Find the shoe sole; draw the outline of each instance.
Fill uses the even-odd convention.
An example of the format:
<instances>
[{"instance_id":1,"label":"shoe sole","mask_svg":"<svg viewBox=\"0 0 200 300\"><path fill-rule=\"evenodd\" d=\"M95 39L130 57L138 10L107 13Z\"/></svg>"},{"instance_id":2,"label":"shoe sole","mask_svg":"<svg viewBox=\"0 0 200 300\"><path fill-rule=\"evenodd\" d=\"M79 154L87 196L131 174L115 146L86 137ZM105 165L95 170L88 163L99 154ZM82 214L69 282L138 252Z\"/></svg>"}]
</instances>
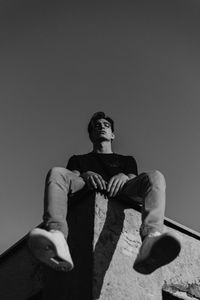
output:
<instances>
[{"instance_id":1,"label":"shoe sole","mask_svg":"<svg viewBox=\"0 0 200 300\"><path fill-rule=\"evenodd\" d=\"M28 245L34 257L42 263L52 268L57 271L62 271L67 272L73 269L73 264L70 256L70 261L64 260L58 256L58 252L54 244L47 238L41 235L36 235L38 236L31 236L29 239Z\"/></svg>"},{"instance_id":2,"label":"shoe sole","mask_svg":"<svg viewBox=\"0 0 200 300\"><path fill-rule=\"evenodd\" d=\"M148 256L144 260L140 262L136 260L133 267L136 271L142 274L148 275L155 271L157 269L172 262L178 255L180 253L181 247L180 243L177 239L172 236L168 235L164 235L164 236L157 240L152 247Z\"/></svg>"}]
</instances>

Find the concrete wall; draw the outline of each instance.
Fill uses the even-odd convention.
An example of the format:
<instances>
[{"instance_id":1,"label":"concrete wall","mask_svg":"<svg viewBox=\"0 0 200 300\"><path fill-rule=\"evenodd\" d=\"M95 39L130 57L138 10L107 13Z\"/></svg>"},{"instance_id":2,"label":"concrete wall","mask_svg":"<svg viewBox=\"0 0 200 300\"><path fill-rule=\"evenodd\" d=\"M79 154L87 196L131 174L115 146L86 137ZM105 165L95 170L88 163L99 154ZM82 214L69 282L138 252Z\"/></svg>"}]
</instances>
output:
<instances>
[{"instance_id":1,"label":"concrete wall","mask_svg":"<svg viewBox=\"0 0 200 300\"><path fill-rule=\"evenodd\" d=\"M141 242L139 234L139 227L141 223L141 215L138 207L130 208L116 201L111 201L98 194L94 200L94 195L89 195L72 207L69 212L68 219L70 230L69 243L75 265L74 270L66 274L53 271L38 264L30 254L26 246L26 237L20 241L0 257L0 299L5 300L49 299L64 300L96 299L103 300L143 300L200 299L200 235L168 219L165 220L165 229L175 232L180 238L182 245L182 249L178 258L167 266L161 268L150 275L142 275L133 270L133 263L139 249Z\"/></svg>"},{"instance_id":2,"label":"concrete wall","mask_svg":"<svg viewBox=\"0 0 200 300\"><path fill-rule=\"evenodd\" d=\"M141 214L135 209L123 206L121 203L106 200L101 197L96 197L94 240L94 256L95 262L94 271L95 269L94 278L98 284L94 284L94 291L95 299L107 300L108 299L139 300L162 299L164 291L182 299L187 299L193 297L192 299L200 299L200 246L199 235L187 230L183 227L178 226L178 224L167 219L166 222L165 230L173 231L180 238L182 245L182 249L178 258L170 264L161 268L150 275L142 275L133 270L132 266L138 252L141 242L139 235L139 229L141 222Z\"/></svg>"}]
</instances>

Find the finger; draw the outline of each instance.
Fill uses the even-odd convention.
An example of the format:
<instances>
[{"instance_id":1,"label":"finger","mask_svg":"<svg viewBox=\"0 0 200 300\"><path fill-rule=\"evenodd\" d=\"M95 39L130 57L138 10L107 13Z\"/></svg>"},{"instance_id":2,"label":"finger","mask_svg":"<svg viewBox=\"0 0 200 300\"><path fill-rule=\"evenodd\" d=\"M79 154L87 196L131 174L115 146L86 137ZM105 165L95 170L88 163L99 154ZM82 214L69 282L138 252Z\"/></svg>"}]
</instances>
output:
<instances>
[{"instance_id":1,"label":"finger","mask_svg":"<svg viewBox=\"0 0 200 300\"><path fill-rule=\"evenodd\" d=\"M106 183L104 179L100 176L99 177L99 178L101 182L102 186L105 191L106 188Z\"/></svg>"},{"instance_id":2,"label":"finger","mask_svg":"<svg viewBox=\"0 0 200 300\"><path fill-rule=\"evenodd\" d=\"M112 193L112 197L115 197L117 193L118 193L121 185L121 181L119 180L116 184L114 188Z\"/></svg>"},{"instance_id":3,"label":"finger","mask_svg":"<svg viewBox=\"0 0 200 300\"><path fill-rule=\"evenodd\" d=\"M118 193L119 195L119 193L121 190L124 184L124 182L120 182L119 180L119 184L117 184L113 193L113 197L115 197Z\"/></svg>"},{"instance_id":4,"label":"finger","mask_svg":"<svg viewBox=\"0 0 200 300\"><path fill-rule=\"evenodd\" d=\"M99 189L100 188L102 191L103 189L103 185L100 177L98 176L94 176L94 179Z\"/></svg>"},{"instance_id":5,"label":"finger","mask_svg":"<svg viewBox=\"0 0 200 300\"><path fill-rule=\"evenodd\" d=\"M107 184L105 180L101 177L100 176L103 187L103 189L106 190L106 186Z\"/></svg>"},{"instance_id":6,"label":"finger","mask_svg":"<svg viewBox=\"0 0 200 300\"><path fill-rule=\"evenodd\" d=\"M105 182L103 178L99 175L98 178L100 185L100 187L103 191L105 188Z\"/></svg>"},{"instance_id":7,"label":"finger","mask_svg":"<svg viewBox=\"0 0 200 300\"><path fill-rule=\"evenodd\" d=\"M90 176L89 179L91 181L89 181L92 187L92 188L97 189L97 185L95 181L93 176Z\"/></svg>"},{"instance_id":8,"label":"finger","mask_svg":"<svg viewBox=\"0 0 200 300\"><path fill-rule=\"evenodd\" d=\"M113 184L114 178L111 178L108 184L107 189L108 194L109 193L111 188Z\"/></svg>"},{"instance_id":9,"label":"finger","mask_svg":"<svg viewBox=\"0 0 200 300\"><path fill-rule=\"evenodd\" d=\"M110 189L109 196L111 196L112 198L113 194L113 193L117 184L119 180L120 179L115 179L112 184L111 188Z\"/></svg>"},{"instance_id":10,"label":"finger","mask_svg":"<svg viewBox=\"0 0 200 300\"><path fill-rule=\"evenodd\" d=\"M122 190L126 182L122 182L122 183L119 189L119 192Z\"/></svg>"}]
</instances>

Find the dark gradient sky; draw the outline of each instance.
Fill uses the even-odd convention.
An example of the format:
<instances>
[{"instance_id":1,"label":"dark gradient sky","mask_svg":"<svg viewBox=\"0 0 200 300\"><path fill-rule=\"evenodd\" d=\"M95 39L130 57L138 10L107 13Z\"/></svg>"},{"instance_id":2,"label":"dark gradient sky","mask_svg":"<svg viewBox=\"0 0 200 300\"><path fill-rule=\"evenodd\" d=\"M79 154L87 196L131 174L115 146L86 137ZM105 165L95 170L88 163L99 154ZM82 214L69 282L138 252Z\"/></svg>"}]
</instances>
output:
<instances>
[{"instance_id":1,"label":"dark gradient sky","mask_svg":"<svg viewBox=\"0 0 200 300\"><path fill-rule=\"evenodd\" d=\"M199 157L200 149L199 130L200 96L200 2L192 0L122 1L36 1L8 1L0 1L0 135L1 139L0 172L1 185L0 192L1 209L0 214L1 223L0 230L0 253L8 248L42 220L44 182L47 171L53 166L65 166L69 157L73 154L85 153L92 149L86 131L88 120L93 112L104 110L114 118L116 123L116 139L114 143L115 152L132 155L137 159L140 172L152 169L158 169L165 174L167 185L167 199L166 216L195 230L200 231L199 211L200 161Z\"/></svg>"}]
</instances>

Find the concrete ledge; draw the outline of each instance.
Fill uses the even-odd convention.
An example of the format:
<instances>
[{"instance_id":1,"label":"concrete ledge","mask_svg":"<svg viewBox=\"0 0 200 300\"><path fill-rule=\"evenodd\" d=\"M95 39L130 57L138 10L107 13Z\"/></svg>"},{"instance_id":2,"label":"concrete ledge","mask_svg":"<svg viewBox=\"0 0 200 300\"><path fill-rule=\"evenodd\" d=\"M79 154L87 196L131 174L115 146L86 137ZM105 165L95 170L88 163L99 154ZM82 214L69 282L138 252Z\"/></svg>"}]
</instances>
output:
<instances>
[{"instance_id":1,"label":"concrete ledge","mask_svg":"<svg viewBox=\"0 0 200 300\"><path fill-rule=\"evenodd\" d=\"M141 275L134 271L132 267L140 245L139 228L141 215L139 206L131 208L117 201L110 201L97 193L94 202L94 195L90 194L71 208L68 218L71 234L68 238L75 266L74 270L67 274L58 273L42 267L31 256L27 249L25 237L3 254L0 257L0 299L7 300L49 299L64 300L78 300L82 299L105 300L139 300L200 299L200 234L167 218L165 220L165 228L175 232L181 240L182 250L178 258L170 264L147 276Z\"/></svg>"},{"instance_id":2,"label":"concrete ledge","mask_svg":"<svg viewBox=\"0 0 200 300\"><path fill-rule=\"evenodd\" d=\"M95 263L94 267L96 283L94 286L96 299L106 300L107 299L130 299L139 300L162 299L163 295L162 291L167 292L177 298L184 299L200 299L200 236L198 233L188 229L184 226L179 226L178 223L174 222L169 219L165 219L165 230L174 232L179 238L182 244L182 249L180 255L175 261L147 276L141 275L134 271L132 267L141 243L139 235L139 228L141 223L140 206L135 209L126 207L121 203L113 201L109 201L99 196L96 199L94 237L95 248L94 253L94 257ZM95 286L101 282L101 288Z\"/></svg>"},{"instance_id":3,"label":"concrete ledge","mask_svg":"<svg viewBox=\"0 0 200 300\"><path fill-rule=\"evenodd\" d=\"M157 300L163 299L161 290L162 286L162 279L159 271L150 276L141 275L133 270L133 263L141 243L139 233L140 213L135 211L131 208L128 208L120 202L110 201L109 200L97 195L96 200L95 215L94 238L94 270L93 299L108 300L116 299L121 300L150 300L148 299Z\"/></svg>"}]
</instances>

